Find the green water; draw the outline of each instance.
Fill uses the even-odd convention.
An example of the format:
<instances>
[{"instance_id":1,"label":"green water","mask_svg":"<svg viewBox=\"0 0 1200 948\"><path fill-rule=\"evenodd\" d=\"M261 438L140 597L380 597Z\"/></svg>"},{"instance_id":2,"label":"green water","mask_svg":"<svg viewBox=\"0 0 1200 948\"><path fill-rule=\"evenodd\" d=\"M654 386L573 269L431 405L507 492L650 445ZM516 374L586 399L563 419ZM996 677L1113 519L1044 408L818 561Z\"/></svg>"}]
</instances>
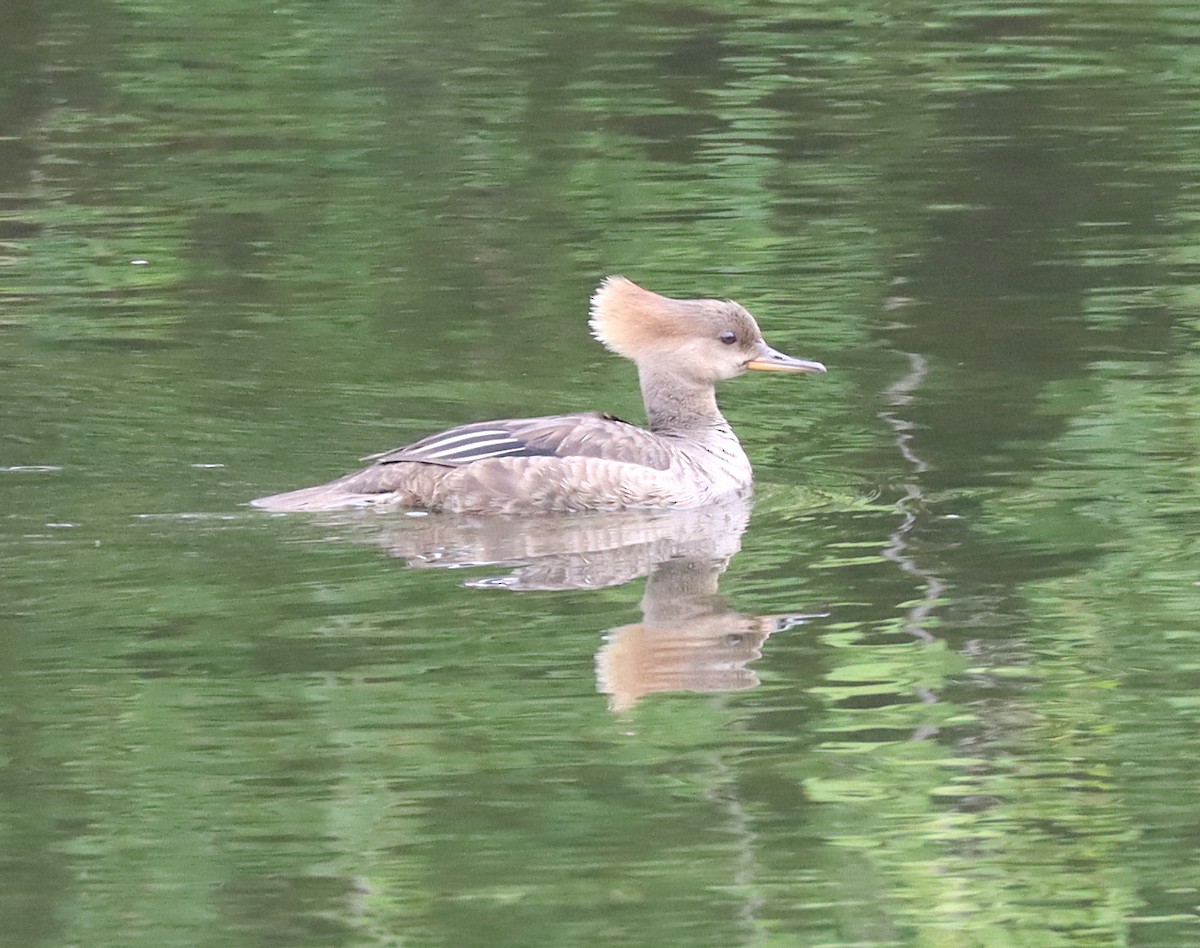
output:
<instances>
[{"instance_id":1,"label":"green water","mask_svg":"<svg viewBox=\"0 0 1200 948\"><path fill-rule=\"evenodd\" d=\"M1186 945L1200 943L1200 17L1193 2L918 3L160 3L149 0L15 0L0 9L0 945L26 946ZM721 398L756 467L755 502L696 517L633 516L503 524L401 515L265 516L246 501L352 470L358 458L459 421L594 408L641 416L632 372L588 338L585 302L598 280L617 271L666 294L735 297L753 310L774 346L830 365L822 378L741 378Z\"/></svg>"}]
</instances>

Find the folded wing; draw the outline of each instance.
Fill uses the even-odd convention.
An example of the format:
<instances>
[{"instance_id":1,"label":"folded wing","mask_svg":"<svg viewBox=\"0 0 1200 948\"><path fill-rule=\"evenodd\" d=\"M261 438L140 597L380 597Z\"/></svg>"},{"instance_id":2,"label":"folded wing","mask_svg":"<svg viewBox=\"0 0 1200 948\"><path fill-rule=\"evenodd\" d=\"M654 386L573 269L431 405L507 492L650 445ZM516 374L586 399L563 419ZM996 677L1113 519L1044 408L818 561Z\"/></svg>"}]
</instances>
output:
<instances>
[{"instance_id":1,"label":"folded wing","mask_svg":"<svg viewBox=\"0 0 1200 948\"><path fill-rule=\"evenodd\" d=\"M510 419L469 424L429 436L409 445L363 459L386 465L410 462L447 467L460 467L491 458L511 458L545 456L597 458L638 464L660 470L668 469L670 461L669 453L661 438L608 414L586 413L527 419Z\"/></svg>"}]
</instances>

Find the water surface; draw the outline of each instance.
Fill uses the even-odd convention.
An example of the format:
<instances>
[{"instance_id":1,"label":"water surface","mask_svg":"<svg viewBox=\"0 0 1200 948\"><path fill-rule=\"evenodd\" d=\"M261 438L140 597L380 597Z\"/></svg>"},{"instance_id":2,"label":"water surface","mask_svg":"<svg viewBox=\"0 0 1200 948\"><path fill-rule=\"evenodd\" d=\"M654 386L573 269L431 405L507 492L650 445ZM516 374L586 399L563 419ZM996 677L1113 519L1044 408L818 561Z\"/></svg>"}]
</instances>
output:
<instances>
[{"instance_id":1,"label":"water surface","mask_svg":"<svg viewBox=\"0 0 1200 948\"><path fill-rule=\"evenodd\" d=\"M1181 945L1199 942L1200 493L1198 467L1200 244L1200 18L1190 3L802 3L752 9L720 4L245 5L65 0L11 5L0 17L0 759L0 942L16 945ZM599 279L617 271L666 294L735 297L754 311L773 345L831 366L820 379L741 378L721 393L758 473L754 502L698 517L643 515L518 524L358 513L334 518L265 516L246 501L348 471L359 457L463 420L596 408L641 417L631 369L588 338L585 301Z\"/></svg>"}]
</instances>

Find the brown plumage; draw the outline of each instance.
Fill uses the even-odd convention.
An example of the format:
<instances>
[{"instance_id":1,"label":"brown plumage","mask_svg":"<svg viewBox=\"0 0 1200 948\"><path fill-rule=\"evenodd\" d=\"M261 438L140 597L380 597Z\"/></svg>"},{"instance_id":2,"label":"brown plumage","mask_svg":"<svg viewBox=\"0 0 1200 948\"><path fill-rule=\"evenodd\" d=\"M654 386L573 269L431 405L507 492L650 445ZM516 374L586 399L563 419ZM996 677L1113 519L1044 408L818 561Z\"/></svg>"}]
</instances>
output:
<instances>
[{"instance_id":1,"label":"brown plumage","mask_svg":"<svg viewBox=\"0 0 1200 948\"><path fill-rule=\"evenodd\" d=\"M384 501L403 507L461 512L508 513L621 509L635 507L694 507L749 490L752 468L735 434L717 408L714 384L752 369L792 372L825 372L822 364L791 358L767 346L753 317L736 302L706 299L677 301L648 291L616 275L603 282L591 301L591 329L602 345L636 362L649 424L647 430L599 412L474 423L435 434L407 446L373 456L369 467L326 484L254 500L254 506L273 511L322 510Z\"/></svg>"}]
</instances>

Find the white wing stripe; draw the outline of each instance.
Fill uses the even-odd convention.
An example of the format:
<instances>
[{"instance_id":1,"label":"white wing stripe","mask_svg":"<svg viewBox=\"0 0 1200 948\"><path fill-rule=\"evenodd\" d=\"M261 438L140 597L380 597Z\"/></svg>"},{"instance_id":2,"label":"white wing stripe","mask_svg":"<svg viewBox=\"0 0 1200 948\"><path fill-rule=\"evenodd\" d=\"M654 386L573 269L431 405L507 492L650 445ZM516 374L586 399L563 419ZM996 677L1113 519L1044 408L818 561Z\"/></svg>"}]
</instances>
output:
<instances>
[{"instance_id":1,"label":"white wing stripe","mask_svg":"<svg viewBox=\"0 0 1200 948\"><path fill-rule=\"evenodd\" d=\"M511 437L507 431L500 429L486 429L484 430L477 430L460 433L449 432L439 436L431 436L427 439L427 443L421 446L422 453L431 450L439 450L447 446L479 437L489 437L494 436Z\"/></svg>"},{"instance_id":2,"label":"white wing stripe","mask_svg":"<svg viewBox=\"0 0 1200 948\"><path fill-rule=\"evenodd\" d=\"M459 454L474 456L479 450L506 444L505 451L519 450L524 447L522 442L504 433L503 437L461 444L453 444L447 447L442 447L442 443L432 446L440 449L431 451L427 449L422 450L421 454L429 459L442 458L449 458Z\"/></svg>"}]
</instances>

